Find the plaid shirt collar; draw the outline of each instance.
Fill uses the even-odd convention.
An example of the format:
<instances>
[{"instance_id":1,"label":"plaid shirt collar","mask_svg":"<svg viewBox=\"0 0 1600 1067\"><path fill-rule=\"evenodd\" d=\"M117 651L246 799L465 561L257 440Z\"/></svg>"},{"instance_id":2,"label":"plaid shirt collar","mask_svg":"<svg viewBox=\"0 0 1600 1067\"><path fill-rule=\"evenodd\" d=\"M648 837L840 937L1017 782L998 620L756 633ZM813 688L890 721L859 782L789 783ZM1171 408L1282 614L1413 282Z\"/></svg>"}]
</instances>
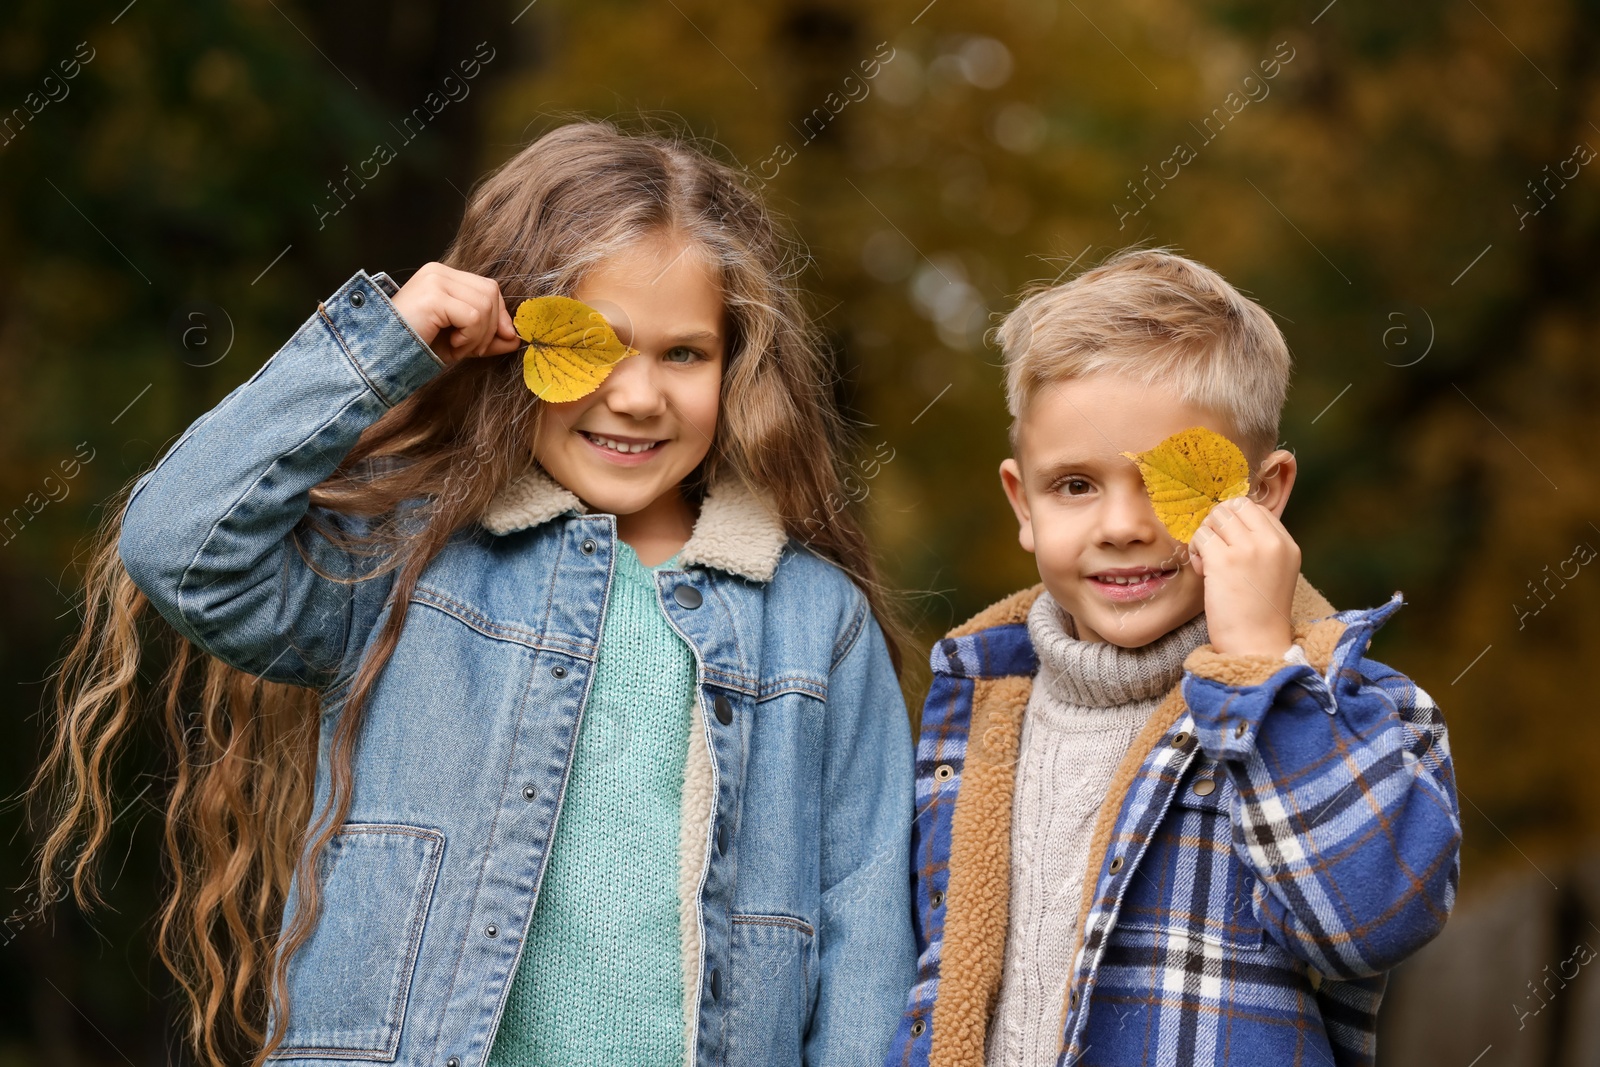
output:
<instances>
[{"instance_id":1,"label":"plaid shirt collar","mask_svg":"<svg viewBox=\"0 0 1600 1067\"><path fill-rule=\"evenodd\" d=\"M930 659L933 673L951 678L977 679L1021 675L1031 676L1038 670L1039 662L1026 626L1024 622L1000 625L961 637L945 637L934 646Z\"/></svg>"}]
</instances>

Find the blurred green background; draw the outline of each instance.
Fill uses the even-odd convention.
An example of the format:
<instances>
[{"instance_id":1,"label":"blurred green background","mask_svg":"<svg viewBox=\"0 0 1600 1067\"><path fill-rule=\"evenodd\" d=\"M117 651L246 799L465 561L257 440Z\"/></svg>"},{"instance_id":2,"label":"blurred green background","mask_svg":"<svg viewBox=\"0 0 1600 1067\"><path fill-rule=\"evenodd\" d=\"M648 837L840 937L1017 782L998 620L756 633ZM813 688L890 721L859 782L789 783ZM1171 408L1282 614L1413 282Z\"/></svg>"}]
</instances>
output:
<instances>
[{"instance_id":1,"label":"blurred green background","mask_svg":"<svg viewBox=\"0 0 1600 1067\"><path fill-rule=\"evenodd\" d=\"M1445 708L1463 797L1463 899L1434 956L1402 967L1384 1019L1387 1063L1599 1063L1600 980L1584 974L1533 1019L1527 991L1578 935L1600 944L1600 881L1592 865L1600 822L1600 732L1591 673L1600 659L1600 574L1577 561L1600 546L1594 453L1600 398L1594 257L1600 249L1600 4L1592 0L1414 0L1408 3L974 0L720 3L709 0L397 0L383 5L295 0L141 0L73 5L11 0L0 14L0 740L0 794L15 795L35 761L45 681L75 620L76 564L104 500L149 465L184 427L252 373L355 268L408 274L444 250L474 179L567 115L691 131L748 172L810 249L805 278L839 361L839 396L861 428L862 458L894 450L861 505L924 641L1035 577L996 483L1006 424L991 328L1025 285L1067 275L1134 241L1173 246L1217 268L1278 317L1298 362L1282 433L1303 469L1286 521L1304 549L1306 574L1340 607L1369 606L1402 589L1410 605L1381 634L1375 654L1412 674ZM0 1064L179 1063L167 978L151 958L161 766L134 751L111 869L113 912L54 911L50 924L8 921L0 947ZM25 911L26 828L15 804L0 814L0 912ZM330 184L365 175L338 213Z\"/></svg>"}]
</instances>

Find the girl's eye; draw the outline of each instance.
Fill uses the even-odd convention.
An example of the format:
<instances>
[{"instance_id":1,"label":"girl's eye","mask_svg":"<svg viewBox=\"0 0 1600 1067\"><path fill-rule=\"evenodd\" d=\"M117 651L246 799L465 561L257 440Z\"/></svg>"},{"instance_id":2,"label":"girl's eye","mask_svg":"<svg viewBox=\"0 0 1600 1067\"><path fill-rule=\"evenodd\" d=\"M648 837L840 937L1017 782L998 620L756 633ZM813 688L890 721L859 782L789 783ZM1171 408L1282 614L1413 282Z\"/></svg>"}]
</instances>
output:
<instances>
[{"instance_id":1,"label":"girl's eye","mask_svg":"<svg viewBox=\"0 0 1600 1067\"><path fill-rule=\"evenodd\" d=\"M667 351L663 356L664 361L678 363L692 363L702 358L700 353L695 349L684 346L675 346Z\"/></svg>"}]
</instances>

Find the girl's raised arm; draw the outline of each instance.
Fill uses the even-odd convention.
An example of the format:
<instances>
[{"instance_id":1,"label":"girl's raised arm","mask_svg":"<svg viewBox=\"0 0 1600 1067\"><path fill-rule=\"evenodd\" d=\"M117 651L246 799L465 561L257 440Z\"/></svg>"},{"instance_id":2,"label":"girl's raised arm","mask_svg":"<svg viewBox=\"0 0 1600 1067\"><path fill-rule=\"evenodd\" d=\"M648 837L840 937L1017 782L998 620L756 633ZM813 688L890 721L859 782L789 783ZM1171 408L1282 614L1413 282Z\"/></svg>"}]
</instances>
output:
<instances>
[{"instance_id":1,"label":"girl's raised arm","mask_svg":"<svg viewBox=\"0 0 1600 1067\"><path fill-rule=\"evenodd\" d=\"M388 580L353 581L378 561L354 558L323 535L296 536L296 528L309 511L309 491L331 475L369 425L441 371L451 358L508 351L517 343L495 282L431 263L398 292L387 275L359 272L337 289L259 371L189 428L161 461L136 484L126 509L118 549L129 575L171 625L202 648L237 668L271 680L304 685L325 685L340 675L353 648L351 634L370 626L383 606ZM317 518L346 533L357 520L324 511Z\"/></svg>"}]
</instances>

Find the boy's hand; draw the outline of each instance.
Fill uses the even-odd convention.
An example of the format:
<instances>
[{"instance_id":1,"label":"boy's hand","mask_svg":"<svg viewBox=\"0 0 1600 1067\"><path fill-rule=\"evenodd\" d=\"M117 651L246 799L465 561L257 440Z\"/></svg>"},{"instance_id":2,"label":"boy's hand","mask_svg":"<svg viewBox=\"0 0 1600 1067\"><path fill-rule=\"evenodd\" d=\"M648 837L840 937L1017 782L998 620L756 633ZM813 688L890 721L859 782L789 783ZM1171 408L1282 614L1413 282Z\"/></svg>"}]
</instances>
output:
<instances>
[{"instance_id":1,"label":"boy's hand","mask_svg":"<svg viewBox=\"0 0 1600 1067\"><path fill-rule=\"evenodd\" d=\"M422 266L390 299L395 308L430 349L446 364L468 357L494 355L513 351L523 343L516 333L496 281L432 261Z\"/></svg>"},{"instance_id":2,"label":"boy's hand","mask_svg":"<svg viewBox=\"0 0 1600 1067\"><path fill-rule=\"evenodd\" d=\"M1204 600L1210 642L1217 651L1232 654L1284 655L1292 643L1291 607L1301 561L1301 550L1277 518L1267 508L1238 496L1213 508L1190 541L1190 558L1196 573L1204 579Z\"/></svg>"}]
</instances>

